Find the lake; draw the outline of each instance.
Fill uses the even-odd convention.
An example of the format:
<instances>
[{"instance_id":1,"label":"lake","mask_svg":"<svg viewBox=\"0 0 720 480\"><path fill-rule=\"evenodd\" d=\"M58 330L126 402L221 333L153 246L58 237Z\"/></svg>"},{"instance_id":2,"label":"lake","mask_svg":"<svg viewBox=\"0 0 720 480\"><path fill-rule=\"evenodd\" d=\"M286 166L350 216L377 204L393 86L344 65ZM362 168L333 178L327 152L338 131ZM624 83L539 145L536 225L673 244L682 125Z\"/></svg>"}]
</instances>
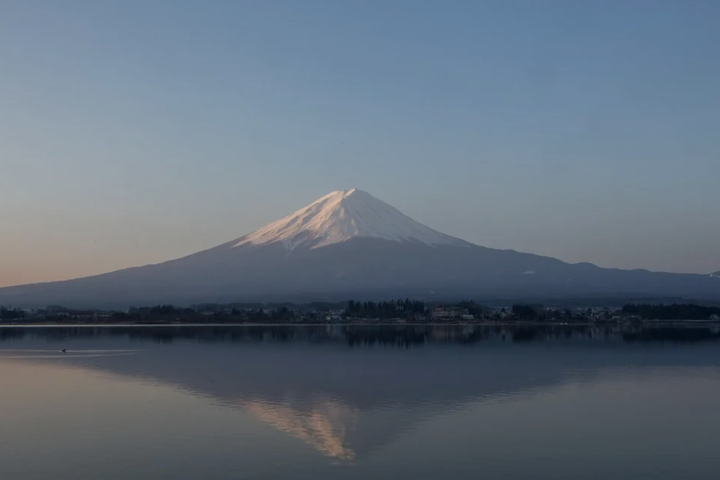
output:
<instances>
[{"instance_id":1,"label":"lake","mask_svg":"<svg viewBox=\"0 0 720 480\"><path fill-rule=\"evenodd\" d=\"M3 480L248 479L609 479L720 479L720 333L712 328L632 330L584 327L374 327L352 326L288 327L0 327L0 476Z\"/></svg>"}]
</instances>

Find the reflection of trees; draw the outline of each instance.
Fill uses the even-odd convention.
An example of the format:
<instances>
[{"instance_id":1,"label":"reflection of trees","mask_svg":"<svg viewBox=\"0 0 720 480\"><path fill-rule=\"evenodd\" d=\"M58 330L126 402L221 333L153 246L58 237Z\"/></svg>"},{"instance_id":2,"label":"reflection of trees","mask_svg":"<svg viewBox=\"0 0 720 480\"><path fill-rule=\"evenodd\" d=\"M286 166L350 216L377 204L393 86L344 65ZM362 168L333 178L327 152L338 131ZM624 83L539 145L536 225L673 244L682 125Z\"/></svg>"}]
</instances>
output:
<instances>
[{"instance_id":1,"label":"reflection of trees","mask_svg":"<svg viewBox=\"0 0 720 480\"><path fill-rule=\"evenodd\" d=\"M655 328L623 333L623 339L627 342L640 342L644 343L657 342L665 342L682 343L720 340L720 332L714 332L709 328Z\"/></svg>"},{"instance_id":2,"label":"reflection of trees","mask_svg":"<svg viewBox=\"0 0 720 480\"><path fill-rule=\"evenodd\" d=\"M3 342L23 339L25 336L25 329L19 328L0 328L0 342Z\"/></svg>"},{"instance_id":3,"label":"reflection of trees","mask_svg":"<svg viewBox=\"0 0 720 480\"><path fill-rule=\"evenodd\" d=\"M0 343L32 338L61 342L68 339L99 338L126 338L133 341L149 341L164 344L181 341L205 343L258 343L275 342L344 343L351 347L367 347L378 346L394 348L418 347L430 343L452 343L464 345L471 345L487 341L511 341L516 343L602 339L630 342L695 342L720 340L720 332L707 328L654 328L624 329L610 326L598 327L568 325L564 326L385 326L324 325L320 326L156 326L86 327L0 327Z\"/></svg>"},{"instance_id":4,"label":"reflection of trees","mask_svg":"<svg viewBox=\"0 0 720 480\"><path fill-rule=\"evenodd\" d=\"M410 327L406 328L386 327L384 328L346 328L343 333L349 346L374 346L376 345L406 347L417 346L424 344L430 336L431 332L426 328L420 328Z\"/></svg>"},{"instance_id":5,"label":"reflection of trees","mask_svg":"<svg viewBox=\"0 0 720 480\"><path fill-rule=\"evenodd\" d=\"M537 338L539 332L533 328L523 327L525 328L520 328L513 332L512 336L513 342L526 342L531 341Z\"/></svg>"}]
</instances>

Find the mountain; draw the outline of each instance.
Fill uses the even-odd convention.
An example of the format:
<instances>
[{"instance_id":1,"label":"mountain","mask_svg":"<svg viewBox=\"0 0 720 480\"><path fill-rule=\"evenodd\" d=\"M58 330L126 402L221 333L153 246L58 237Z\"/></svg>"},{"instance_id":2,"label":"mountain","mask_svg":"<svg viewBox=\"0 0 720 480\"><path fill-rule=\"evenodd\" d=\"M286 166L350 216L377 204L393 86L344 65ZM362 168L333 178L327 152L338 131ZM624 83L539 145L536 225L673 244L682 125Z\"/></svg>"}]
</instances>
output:
<instances>
[{"instance_id":1,"label":"mountain","mask_svg":"<svg viewBox=\"0 0 720 480\"><path fill-rule=\"evenodd\" d=\"M720 278L706 275L658 273L641 270L603 269L589 263L571 264L552 258L512 251L486 248L440 233L409 218L393 207L363 191L353 189L332 192L300 210L249 234L213 248L171 261L67 281L28 285L0 289L0 304L39 306L54 304L88 307L142 305L164 303L183 304L243 301L308 301L398 297L433 298L444 300L457 298L542 300L547 298L608 297L620 298L661 296L720 300Z\"/></svg>"}]
</instances>

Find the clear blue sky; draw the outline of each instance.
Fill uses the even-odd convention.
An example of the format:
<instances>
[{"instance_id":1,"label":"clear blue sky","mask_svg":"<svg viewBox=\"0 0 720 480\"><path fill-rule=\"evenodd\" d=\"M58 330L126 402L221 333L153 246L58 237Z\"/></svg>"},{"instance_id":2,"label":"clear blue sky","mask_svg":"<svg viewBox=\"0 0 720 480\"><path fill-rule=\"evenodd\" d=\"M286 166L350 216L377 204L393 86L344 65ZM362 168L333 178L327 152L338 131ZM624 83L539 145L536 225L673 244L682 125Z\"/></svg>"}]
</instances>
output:
<instances>
[{"instance_id":1,"label":"clear blue sky","mask_svg":"<svg viewBox=\"0 0 720 480\"><path fill-rule=\"evenodd\" d=\"M431 227L485 246L510 248L607 266L705 272L720 269L720 6L716 0L520 1L325 0L2 0L0 12L0 285L63 278L170 259L238 237L335 189L361 187Z\"/></svg>"}]
</instances>

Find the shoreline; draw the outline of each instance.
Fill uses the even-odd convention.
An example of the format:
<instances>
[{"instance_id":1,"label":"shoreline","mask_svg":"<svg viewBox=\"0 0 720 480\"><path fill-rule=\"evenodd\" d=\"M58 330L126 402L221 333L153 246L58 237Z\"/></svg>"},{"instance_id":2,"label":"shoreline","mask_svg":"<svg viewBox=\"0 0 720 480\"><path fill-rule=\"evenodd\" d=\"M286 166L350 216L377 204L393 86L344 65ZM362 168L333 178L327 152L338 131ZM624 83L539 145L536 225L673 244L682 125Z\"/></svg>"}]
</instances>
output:
<instances>
[{"instance_id":1,"label":"shoreline","mask_svg":"<svg viewBox=\"0 0 720 480\"><path fill-rule=\"evenodd\" d=\"M410 327L425 326L434 327L451 326L455 327L474 326L497 327L536 327L540 326L553 327L640 327L657 326L680 327L720 327L720 322L697 320L685 320L663 321L649 320L634 324L587 322L572 323L564 322L459 322L414 322L410 323L372 322L348 323L344 322L304 323L240 323L236 322L228 323L188 323L178 322L156 323L131 322L127 323L60 323L56 322L18 323L0 323L0 328L6 328L19 327L24 328L47 327L59 328L70 327L88 328L157 327L313 327L332 326L363 327L367 326L386 327Z\"/></svg>"}]
</instances>

